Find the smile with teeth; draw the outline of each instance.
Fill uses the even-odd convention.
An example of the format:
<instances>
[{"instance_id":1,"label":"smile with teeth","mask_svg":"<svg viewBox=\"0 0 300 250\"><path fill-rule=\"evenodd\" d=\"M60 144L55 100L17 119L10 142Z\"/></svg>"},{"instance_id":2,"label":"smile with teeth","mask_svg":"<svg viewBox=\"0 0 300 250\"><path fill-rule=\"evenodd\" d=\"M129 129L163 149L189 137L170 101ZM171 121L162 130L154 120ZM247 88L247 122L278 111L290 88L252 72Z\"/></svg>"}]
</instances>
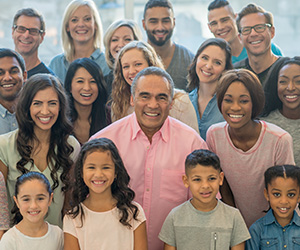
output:
<instances>
[{"instance_id":1,"label":"smile with teeth","mask_svg":"<svg viewBox=\"0 0 300 250\"><path fill-rule=\"evenodd\" d=\"M85 34L89 31L85 30L83 31L76 31L77 34Z\"/></svg>"},{"instance_id":2,"label":"smile with teeth","mask_svg":"<svg viewBox=\"0 0 300 250\"><path fill-rule=\"evenodd\" d=\"M95 180L91 182L96 185L101 185L105 183L105 181L99 181L101 180L97 181Z\"/></svg>"},{"instance_id":3,"label":"smile with teeth","mask_svg":"<svg viewBox=\"0 0 300 250\"><path fill-rule=\"evenodd\" d=\"M255 44L253 45L261 43L263 41L260 40L256 41L250 42L250 44Z\"/></svg>"},{"instance_id":4,"label":"smile with teeth","mask_svg":"<svg viewBox=\"0 0 300 250\"><path fill-rule=\"evenodd\" d=\"M88 94L83 93L79 94L84 97L88 97L92 96L92 94Z\"/></svg>"},{"instance_id":5,"label":"smile with teeth","mask_svg":"<svg viewBox=\"0 0 300 250\"><path fill-rule=\"evenodd\" d=\"M38 119L42 122L43 122L47 123L51 118L52 117L38 117Z\"/></svg>"},{"instance_id":6,"label":"smile with teeth","mask_svg":"<svg viewBox=\"0 0 300 250\"><path fill-rule=\"evenodd\" d=\"M288 99L294 99L298 97L298 95L285 95L285 98Z\"/></svg>"},{"instance_id":7,"label":"smile with teeth","mask_svg":"<svg viewBox=\"0 0 300 250\"><path fill-rule=\"evenodd\" d=\"M151 113L145 112L146 115L152 117L156 117L160 115L157 113Z\"/></svg>"},{"instance_id":8,"label":"smile with teeth","mask_svg":"<svg viewBox=\"0 0 300 250\"><path fill-rule=\"evenodd\" d=\"M228 114L229 117L234 118L241 118L245 115L240 115Z\"/></svg>"},{"instance_id":9,"label":"smile with teeth","mask_svg":"<svg viewBox=\"0 0 300 250\"><path fill-rule=\"evenodd\" d=\"M33 42L27 41L18 40L22 43L25 44L31 44Z\"/></svg>"},{"instance_id":10,"label":"smile with teeth","mask_svg":"<svg viewBox=\"0 0 300 250\"><path fill-rule=\"evenodd\" d=\"M279 211L283 213L287 212L287 211L290 209L285 207L283 208L279 208Z\"/></svg>"},{"instance_id":11,"label":"smile with teeth","mask_svg":"<svg viewBox=\"0 0 300 250\"><path fill-rule=\"evenodd\" d=\"M222 33L217 34L220 36L224 36L228 34L229 32L230 31L226 31Z\"/></svg>"},{"instance_id":12,"label":"smile with teeth","mask_svg":"<svg viewBox=\"0 0 300 250\"><path fill-rule=\"evenodd\" d=\"M202 73L207 76L211 76L213 74L208 72L207 72L203 70L202 69Z\"/></svg>"},{"instance_id":13,"label":"smile with teeth","mask_svg":"<svg viewBox=\"0 0 300 250\"><path fill-rule=\"evenodd\" d=\"M2 84L1 87L6 88L10 88L14 86L14 84Z\"/></svg>"},{"instance_id":14,"label":"smile with teeth","mask_svg":"<svg viewBox=\"0 0 300 250\"><path fill-rule=\"evenodd\" d=\"M31 215L35 215L41 213L38 211L29 211L28 213Z\"/></svg>"}]
</instances>

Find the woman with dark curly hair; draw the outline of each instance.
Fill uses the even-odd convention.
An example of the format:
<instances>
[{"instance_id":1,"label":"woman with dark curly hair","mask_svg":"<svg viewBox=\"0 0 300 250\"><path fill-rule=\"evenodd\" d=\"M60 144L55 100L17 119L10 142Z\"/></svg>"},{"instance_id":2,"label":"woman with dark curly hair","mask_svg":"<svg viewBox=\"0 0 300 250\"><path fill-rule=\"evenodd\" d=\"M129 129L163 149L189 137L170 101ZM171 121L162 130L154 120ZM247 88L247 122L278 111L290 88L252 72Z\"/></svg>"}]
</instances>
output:
<instances>
[{"instance_id":1,"label":"woman with dark curly hair","mask_svg":"<svg viewBox=\"0 0 300 250\"><path fill-rule=\"evenodd\" d=\"M74 160L80 150L80 146L77 140L72 136L72 126L67 117L68 107L67 99L60 81L54 76L47 74L38 74L33 76L27 81L22 90L19 99L16 110L16 118L18 123L19 129L0 136L0 170L7 179L7 186L9 195L8 199L10 211L12 207L14 191L16 180L19 176L30 171L35 171L43 173L49 180L54 193L54 200L50 207L46 220L51 224L62 226L61 212L64 202L64 193L67 188L67 177Z\"/></svg>"},{"instance_id":2,"label":"woman with dark curly hair","mask_svg":"<svg viewBox=\"0 0 300 250\"><path fill-rule=\"evenodd\" d=\"M115 145L112 141L106 138L102 138L92 140L83 145L75 166L74 172L75 180L72 185L71 210L64 216L64 250L112 249L142 249L147 250L147 239L146 232L145 215L141 206L137 203L133 201L136 193L128 187L130 178L124 166L123 162Z\"/></svg>"},{"instance_id":3,"label":"woman with dark curly hair","mask_svg":"<svg viewBox=\"0 0 300 250\"><path fill-rule=\"evenodd\" d=\"M74 135L81 144L85 143L91 136L106 126L109 122L107 119L106 110L107 94L101 68L92 60L88 58L80 58L82 59L77 59L71 63L66 76L65 85L66 92L69 98L70 110L70 117L74 127Z\"/></svg>"},{"instance_id":4,"label":"woman with dark curly hair","mask_svg":"<svg viewBox=\"0 0 300 250\"><path fill-rule=\"evenodd\" d=\"M300 57L296 57L292 58L286 57L276 64L269 73L266 81L265 88L266 104L262 115L262 119L268 122L274 123L290 133L293 139L294 153L296 166L300 164L300 135L299 131L300 123Z\"/></svg>"}]
</instances>

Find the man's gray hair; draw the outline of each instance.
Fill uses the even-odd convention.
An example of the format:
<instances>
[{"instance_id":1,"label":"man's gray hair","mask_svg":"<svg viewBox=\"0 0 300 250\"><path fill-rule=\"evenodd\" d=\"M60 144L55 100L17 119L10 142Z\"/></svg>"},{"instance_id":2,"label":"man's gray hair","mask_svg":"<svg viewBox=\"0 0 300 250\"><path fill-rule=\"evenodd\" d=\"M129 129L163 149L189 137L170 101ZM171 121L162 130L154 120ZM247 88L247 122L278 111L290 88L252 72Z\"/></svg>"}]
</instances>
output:
<instances>
[{"instance_id":1,"label":"man's gray hair","mask_svg":"<svg viewBox=\"0 0 300 250\"><path fill-rule=\"evenodd\" d=\"M135 92L138 80L143 76L154 75L164 77L168 81L170 90L171 99L173 99L174 95L174 83L171 77L166 71L162 69L157 67L151 66L152 67L148 67L139 72L134 79L131 86L131 93L134 99L135 97Z\"/></svg>"}]
</instances>

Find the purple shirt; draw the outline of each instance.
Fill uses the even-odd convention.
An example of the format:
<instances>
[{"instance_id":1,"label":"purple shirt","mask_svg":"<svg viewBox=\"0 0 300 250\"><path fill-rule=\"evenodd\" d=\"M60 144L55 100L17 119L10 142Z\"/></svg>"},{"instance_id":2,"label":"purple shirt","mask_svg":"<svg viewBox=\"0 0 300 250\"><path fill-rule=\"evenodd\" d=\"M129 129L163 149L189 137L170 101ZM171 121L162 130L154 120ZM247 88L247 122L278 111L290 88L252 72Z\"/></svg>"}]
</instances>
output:
<instances>
[{"instance_id":1,"label":"purple shirt","mask_svg":"<svg viewBox=\"0 0 300 250\"><path fill-rule=\"evenodd\" d=\"M123 160L125 166L131 178L130 186L136 193L135 201L142 205L147 219L147 229L149 250L163 249L163 244L158 238L161 227L166 217L173 207L174 208L189 199L189 193L182 181L182 176L185 168L184 163L187 155L197 149L208 149L205 141L198 135L196 131L174 118L168 117L159 131L154 134L151 144L139 125L137 121L135 113L117 121L95 134L91 139L103 137L111 139L116 145Z\"/></svg>"}]
</instances>

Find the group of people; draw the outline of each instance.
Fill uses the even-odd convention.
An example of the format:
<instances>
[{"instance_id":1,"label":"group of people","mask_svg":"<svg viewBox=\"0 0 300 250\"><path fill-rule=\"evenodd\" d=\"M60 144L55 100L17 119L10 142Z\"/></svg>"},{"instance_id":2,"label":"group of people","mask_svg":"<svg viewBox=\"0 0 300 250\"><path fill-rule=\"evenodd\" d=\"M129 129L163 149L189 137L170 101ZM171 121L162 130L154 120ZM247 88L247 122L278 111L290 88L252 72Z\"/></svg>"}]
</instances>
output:
<instances>
[{"instance_id":1,"label":"group of people","mask_svg":"<svg viewBox=\"0 0 300 250\"><path fill-rule=\"evenodd\" d=\"M13 20L12 35L16 50L0 48L0 249L78 249L147 249L151 250L198 249L265 249L270 246L285 249L300 248L300 219L295 210L300 198L300 152L298 128L300 124L300 57L284 57L279 47L271 42L275 34L272 14L253 3L246 6L236 15L227 0L213 0L208 7L208 26L215 38L204 40L195 54L171 40L175 24L174 11L170 0L148 0L145 6L142 23L147 35L147 42L141 40L141 31L135 21L123 19L113 22L103 35L101 20L95 4L92 0L72 0L66 8L62 23L62 43L64 52L54 57L48 67L39 59L38 49L44 38L46 30L42 15L33 8L19 10ZM104 53L101 47L102 41L105 47Z\"/></svg>"}]
</instances>

